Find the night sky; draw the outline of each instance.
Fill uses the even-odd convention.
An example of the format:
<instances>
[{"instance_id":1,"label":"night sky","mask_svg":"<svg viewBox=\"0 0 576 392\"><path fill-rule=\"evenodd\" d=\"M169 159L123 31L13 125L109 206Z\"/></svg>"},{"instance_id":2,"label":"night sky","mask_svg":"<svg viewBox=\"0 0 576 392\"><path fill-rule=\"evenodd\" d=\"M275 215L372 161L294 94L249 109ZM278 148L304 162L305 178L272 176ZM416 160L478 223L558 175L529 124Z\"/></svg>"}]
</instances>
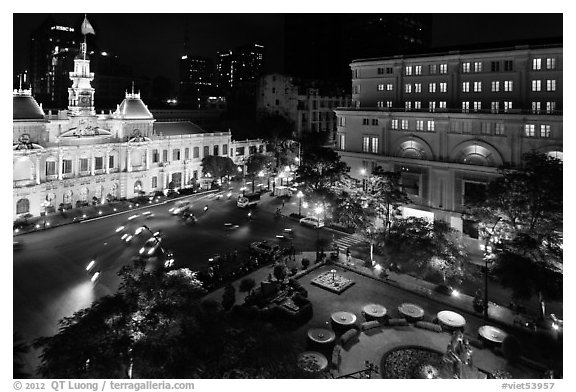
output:
<instances>
[{"instance_id":1,"label":"night sky","mask_svg":"<svg viewBox=\"0 0 576 392\"><path fill-rule=\"evenodd\" d=\"M87 15L95 30L98 44L101 48L119 56L122 63L132 65L136 75L151 77L164 76L176 82L178 71L178 60L184 52L184 37L187 24L189 33L190 53L214 58L217 50L233 49L237 45L253 42L264 45L267 52L266 72L282 72L284 59L283 50L284 29L283 14L198 14L92 14ZM488 42L498 42L562 36L562 14L434 14L432 28L432 47L449 47ZM30 32L37 28L49 14L13 14L14 65L15 73L28 67L28 53ZM57 22L77 27L83 18L83 14L51 14Z\"/></svg>"}]
</instances>

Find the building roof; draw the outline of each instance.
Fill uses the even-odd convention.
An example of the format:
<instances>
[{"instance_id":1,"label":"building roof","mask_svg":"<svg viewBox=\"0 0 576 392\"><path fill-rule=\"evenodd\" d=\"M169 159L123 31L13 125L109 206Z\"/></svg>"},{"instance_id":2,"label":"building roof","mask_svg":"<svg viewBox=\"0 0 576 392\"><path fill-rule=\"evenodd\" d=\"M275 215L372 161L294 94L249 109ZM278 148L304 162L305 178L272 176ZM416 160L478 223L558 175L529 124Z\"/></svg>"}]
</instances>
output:
<instances>
[{"instance_id":1,"label":"building roof","mask_svg":"<svg viewBox=\"0 0 576 392\"><path fill-rule=\"evenodd\" d=\"M204 130L197 125L189 121L184 121L180 122L158 122L154 123L154 131L157 135L161 134L164 136L171 136L192 134L209 133L209 131Z\"/></svg>"},{"instance_id":2,"label":"building roof","mask_svg":"<svg viewBox=\"0 0 576 392\"><path fill-rule=\"evenodd\" d=\"M124 119L134 120L137 119L153 119L152 115L146 106L140 98L139 94L128 94L127 92L126 97L123 101L118 107L114 114L114 117Z\"/></svg>"},{"instance_id":3,"label":"building roof","mask_svg":"<svg viewBox=\"0 0 576 392\"><path fill-rule=\"evenodd\" d=\"M44 120L44 114L41 108L38 104L36 100L31 95L23 93L20 91L15 91L13 98L13 120Z\"/></svg>"}]
</instances>

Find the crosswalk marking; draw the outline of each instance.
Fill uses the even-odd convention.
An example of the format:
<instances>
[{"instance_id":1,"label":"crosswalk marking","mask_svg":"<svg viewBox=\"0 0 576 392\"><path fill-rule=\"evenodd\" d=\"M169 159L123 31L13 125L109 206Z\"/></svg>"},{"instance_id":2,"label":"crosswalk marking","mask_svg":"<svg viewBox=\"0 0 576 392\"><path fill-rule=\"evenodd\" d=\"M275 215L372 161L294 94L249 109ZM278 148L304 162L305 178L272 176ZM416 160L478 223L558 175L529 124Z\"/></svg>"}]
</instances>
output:
<instances>
[{"instance_id":1,"label":"crosswalk marking","mask_svg":"<svg viewBox=\"0 0 576 392\"><path fill-rule=\"evenodd\" d=\"M337 244L338 248L342 250L342 251L346 251L346 249L360 243L365 242L365 239L361 236L357 234L352 234L338 239L334 241Z\"/></svg>"}]
</instances>

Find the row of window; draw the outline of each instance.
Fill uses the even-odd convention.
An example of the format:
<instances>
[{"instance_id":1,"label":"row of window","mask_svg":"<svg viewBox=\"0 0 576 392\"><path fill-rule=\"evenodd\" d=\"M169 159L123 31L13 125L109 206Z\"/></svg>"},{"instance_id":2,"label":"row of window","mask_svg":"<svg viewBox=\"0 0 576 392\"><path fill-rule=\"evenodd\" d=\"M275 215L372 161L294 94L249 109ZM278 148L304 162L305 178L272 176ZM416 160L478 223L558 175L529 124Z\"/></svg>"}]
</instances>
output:
<instances>
[{"instance_id":1,"label":"row of window","mask_svg":"<svg viewBox=\"0 0 576 392\"><path fill-rule=\"evenodd\" d=\"M448 63L443 63L441 64L430 64L428 67L429 74L447 74L448 70ZM422 75L422 65L413 65L415 66L410 65L405 67L405 75L409 76L416 75Z\"/></svg>"},{"instance_id":2,"label":"row of window","mask_svg":"<svg viewBox=\"0 0 576 392\"><path fill-rule=\"evenodd\" d=\"M435 132L435 120L416 120L415 129L418 131L422 131ZM396 119L391 119L391 129L396 130L409 130L409 120L405 119L400 120Z\"/></svg>"},{"instance_id":3,"label":"row of window","mask_svg":"<svg viewBox=\"0 0 576 392\"><path fill-rule=\"evenodd\" d=\"M45 164L45 172L46 176L52 176L57 174L57 163L55 158L48 158ZM68 174L72 173L72 159L62 159L62 174ZM90 169L89 162L89 158L79 158L79 164L80 172L88 172ZM104 170L104 157L94 157L94 170ZM108 166L110 169L114 169L115 160L114 156L110 155L109 158Z\"/></svg>"},{"instance_id":4,"label":"row of window","mask_svg":"<svg viewBox=\"0 0 576 392\"><path fill-rule=\"evenodd\" d=\"M548 79L546 80L531 80L532 92L542 91L544 84L546 91L551 92L556 91L556 79ZM500 92L502 87L502 91L507 92L513 92L513 81L509 80L510 81L491 81L491 92ZM466 81L462 83L462 92L482 92L483 81L474 81L472 82ZM441 93L447 93L447 82L441 82L439 83L428 83L428 93L435 93L438 91ZM422 83L407 83L405 86L405 93L422 93ZM393 91L393 84L389 83L387 84L377 84L377 91ZM437 91L437 84L439 88Z\"/></svg>"},{"instance_id":5,"label":"row of window","mask_svg":"<svg viewBox=\"0 0 576 392\"><path fill-rule=\"evenodd\" d=\"M539 131L538 135L536 132L537 128L538 127L534 124L525 124L524 129L524 136L529 137L551 138L551 126L548 124L540 124Z\"/></svg>"}]
</instances>

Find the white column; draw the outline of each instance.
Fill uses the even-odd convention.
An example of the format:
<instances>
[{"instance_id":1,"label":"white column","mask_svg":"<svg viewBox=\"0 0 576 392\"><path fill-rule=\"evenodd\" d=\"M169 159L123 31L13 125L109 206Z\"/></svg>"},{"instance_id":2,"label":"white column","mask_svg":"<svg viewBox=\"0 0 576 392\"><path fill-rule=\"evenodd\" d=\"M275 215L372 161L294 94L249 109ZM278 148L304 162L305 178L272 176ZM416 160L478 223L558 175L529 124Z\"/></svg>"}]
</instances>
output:
<instances>
[{"instance_id":1,"label":"white column","mask_svg":"<svg viewBox=\"0 0 576 392\"><path fill-rule=\"evenodd\" d=\"M109 174L110 170L109 165L109 160L110 154L109 150L106 150L105 159L105 170L106 174Z\"/></svg>"},{"instance_id":2,"label":"white column","mask_svg":"<svg viewBox=\"0 0 576 392\"><path fill-rule=\"evenodd\" d=\"M40 184L40 157L38 156L36 156L35 172L36 180L36 184Z\"/></svg>"},{"instance_id":3,"label":"white column","mask_svg":"<svg viewBox=\"0 0 576 392\"><path fill-rule=\"evenodd\" d=\"M147 146L146 151L145 160L146 170L149 170L150 167L149 162L150 164L149 149Z\"/></svg>"},{"instance_id":4,"label":"white column","mask_svg":"<svg viewBox=\"0 0 576 392\"><path fill-rule=\"evenodd\" d=\"M63 161L62 156L62 152L59 148L58 153L58 179L61 180L63 179L62 170Z\"/></svg>"},{"instance_id":5,"label":"white column","mask_svg":"<svg viewBox=\"0 0 576 392\"><path fill-rule=\"evenodd\" d=\"M95 174L95 161L94 152L92 148L90 151L90 170L91 176L94 176Z\"/></svg>"},{"instance_id":6,"label":"white column","mask_svg":"<svg viewBox=\"0 0 576 392\"><path fill-rule=\"evenodd\" d=\"M131 172L132 171L131 160L131 151L130 147L128 147L127 154L127 172Z\"/></svg>"}]
</instances>

